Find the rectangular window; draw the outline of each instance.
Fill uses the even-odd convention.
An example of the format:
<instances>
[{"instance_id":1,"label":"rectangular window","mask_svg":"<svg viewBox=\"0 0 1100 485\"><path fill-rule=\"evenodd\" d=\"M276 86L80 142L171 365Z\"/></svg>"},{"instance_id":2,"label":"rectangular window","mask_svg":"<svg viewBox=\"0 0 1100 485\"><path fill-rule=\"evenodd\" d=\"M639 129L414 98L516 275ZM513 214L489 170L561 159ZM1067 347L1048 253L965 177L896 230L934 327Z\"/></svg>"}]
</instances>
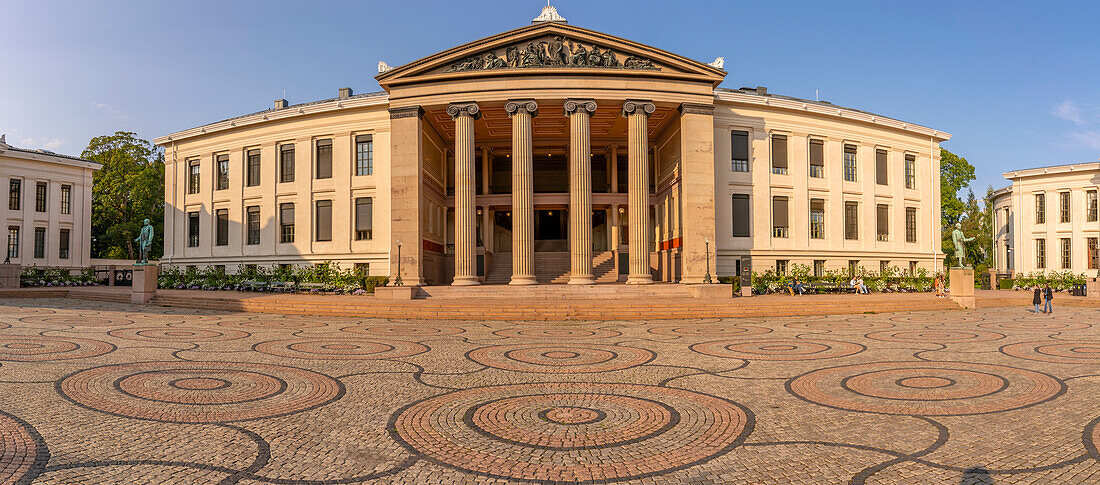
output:
<instances>
[{"instance_id":1,"label":"rectangular window","mask_svg":"<svg viewBox=\"0 0 1100 485\"><path fill-rule=\"evenodd\" d=\"M905 187L908 189L916 189L916 175L915 156L908 154L904 156L905 164Z\"/></svg>"},{"instance_id":2,"label":"rectangular window","mask_svg":"<svg viewBox=\"0 0 1100 485\"><path fill-rule=\"evenodd\" d=\"M10 179L9 184L9 210L16 211L20 210L21 202L21 180L17 179Z\"/></svg>"},{"instance_id":3,"label":"rectangular window","mask_svg":"<svg viewBox=\"0 0 1100 485\"><path fill-rule=\"evenodd\" d=\"M825 267L825 260L813 260L813 276L818 277L823 277L825 272L824 265Z\"/></svg>"},{"instance_id":4,"label":"rectangular window","mask_svg":"<svg viewBox=\"0 0 1100 485\"><path fill-rule=\"evenodd\" d=\"M732 155L731 170L735 172L749 172L749 157L748 132L742 131L732 131L731 136Z\"/></svg>"},{"instance_id":5,"label":"rectangular window","mask_svg":"<svg viewBox=\"0 0 1100 485\"><path fill-rule=\"evenodd\" d=\"M909 261L909 275L912 276L916 275L918 267L918 261Z\"/></svg>"},{"instance_id":6,"label":"rectangular window","mask_svg":"<svg viewBox=\"0 0 1100 485\"><path fill-rule=\"evenodd\" d=\"M356 137L356 175L360 176L373 175L373 140L372 135L360 135Z\"/></svg>"},{"instance_id":7,"label":"rectangular window","mask_svg":"<svg viewBox=\"0 0 1100 485\"><path fill-rule=\"evenodd\" d=\"M1087 269L1100 269L1100 253L1098 253L1098 238L1092 237L1088 238L1087 237L1088 257L1089 264Z\"/></svg>"},{"instance_id":8,"label":"rectangular window","mask_svg":"<svg viewBox=\"0 0 1100 485\"><path fill-rule=\"evenodd\" d=\"M750 215L749 195L745 194L734 194L732 197L732 207L733 237L749 237L751 224Z\"/></svg>"},{"instance_id":9,"label":"rectangular window","mask_svg":"<svg viewBox=\"0 0 1100 485\"><path fill-rule=\"evenodd\" d=\"M1097 190L1090 190L1086 192L1087 220L1089 222L1096 222L1098 217L1098 209Z\"/></svg>"},{"instance_id":10,"label":"rectangular window","mask_svg":"<svg viewBox=\"0 0 1100 485\"><path fill-rule=\"evenodd\" d=\"M223 154L216 157L216 190L225 190L229 188L229 154Z\"/></svg>"},{"instance_id":11,"label":"rectangular window","mask_svg":"<svg viewBox=\"0 0 1100 485\"><path fill-rule=\"evenodd\" d=\"M777 260L775 268L777 275L786 275L788 268L789 264L789 260Z\"/></svg>"},{"instance_id":12,"label":"rectangular window","mask_svg":"<svg viewBox=\"0 0 1100 485\"><path fill-rule=\"evenodd\" d=\"M20 226L9 226L8 231L7 258L19 258L20 240Z\"/></svg>"},{"instance_id":13,"label":"rectangular window","mask_svg":"<svg viewBox=\"0 0 1100 485\"><path fill-rule=\"evenodd\" d=\"M1046 264L1045 239L1036 239L1035 242L1036 269L1046 269Z\"/></svg>"},{"instance_id":14,"label":"rectangular window","mask_svg":"<svg viewBox=\"0 0 1100 485\"><path fill-rule=\"evenodd\" d=\"M1070 222L1071 198L1071 192L1062 192L1059 194L1060 198L1060 222L1065 223Z\"/></svg>"},{"instance_id":15,"label":"rectangular window","mask_svg":"<svg viewBox=\"0 0 1100 485\"><path fill-rule=\"evenodd\" d=\"M246 210L247 244L250 245L256 245L260 244L260 210L258 206L248 206Z\"/></svg>"},{"instance_id":16,"label":"rectangular window","mask_svg":"<svg viewBox=\"0 0 1100 485\"><path fill-rule=\"evenodd\" d=\"M880 263L879 274L881 275L887 273L888 270L890 266L890 262L887 260L881 260Z\"/></svg>"},{"instance_id":17,"label":"rectangular window","mask_svg":"<svg viewBox=\"0 0 1100 485\"><path fill-rule=\"evenodd\" d=\"M858 181L857 147L853 145L844 145L843 154L843 158L844 180L854 182Z\"/></svg>"},{"instance_id":18,"label":"rectangular window","mask_svg":"<svg viewBox=\"0 0 1100 485\"><path fill-rule=\"evenodd\" d=\"M810 204L810 239L825 239L824 199L822 199L811 199Z\"/></svg>"},{"instance_id":19,"label":"rectangular window","mask_svg":"<svg viewBox=\"0 0 1100 485\"><path fill-rule=\"evenodd\" d=\"M199 212L188 212L188 247L199 247Z\"/></svg>"},{"instance_id":20,"label":"rectangular window","mask_svg":"<svg viewBox=\"0 0 1100 485\"><path fill-rule=\"evenodd\" d=\"M362 276L369 276L370 272L369 271L369 263L354 263L354 269L357 275Z\"/></svg>"},{"instance_id":21,"label":"rectangular window","mask_svg":"<svg viewBox=\"0 0 1100 485\"><path fill-rule=\"evenodd\" d=\"M1045 194L1035 194L1035 224L1041 224L1045 223Z\"/></svg>"},{"instance_id":22,"label":"rectangular window","mask_svg":"<svg viewBox=\"0 0 1100 485\"><path fill-rule=\"evenodd\" d=\"M295 235L295 212L293 203L282 203L280 206L280 243L293 243Z\"/></svg>"},{"instance_id":23,"label":"rectangular window","mask_svg":"<svg viewBox=\"0 0 1100 485\"><path fill-rule=\"evenodd\" d=\"M279 165L280 169L280 183L287 183L294 182L295 176L295 146L292 144L285 144L280 146L280 161Z\"/></svg>"},{"instance_id":24,"label":"rectangular window","mask_svg":"<svg viewBox=\"0 0 1100 485\"><path fill-rule=\"evenodd\" d=\"M906 208L905 222L906 228L906 242L913 243L917 242L917 208Z\"/></svg>"},{"instance_id":25,"label":"rectangular window","mask_svg":"<svg viewBox=\"0 0 1100 485\"><path fill-rule=\"evenodd\" d=\"M773 135L771 144L772 164L772 174L788 174L787 146L787 137L783 135Z\"/></svg>"},{"instance_id":26,"label":"rectangular window","mask_svg":"<svg viewBox=\"0 0 1100 485\"><path fill-rule=\"evenodd\" d=\"M332 215L332 200L320 200L316 202L315 218L316 222L316 241L332 241L332 229L331 225Z\"/></svg>"},{"instance_id":27,"label":"rectangular window","mask_svg":"<svg viewBox=\"0 0 1100 485\"><path fill-rule=\"evenodd\" d=\"M773 197L772 211L773 227L773 237L780 238L785 238L789 237L788 213L788 198L784 196Z\"/></svg>"},{"instance_id":28,"label":"rectangular window","mask_svg":"<svg viewBox=\"0 0 1100 485\"><path fill-rule=\"evenodd\" d=\"M877 223L876 225L877 241L889 241L889 206L885 204L878 204L876 208L876 216Z\"/></svg>"},{"instance_id":29,"label":"rectangular window","mask_svg":"<svg viewBox=\"0 0 1100 485\"><path fill-rule=\"evenodd\" d=\"M36 212L46 212L47 208L47 189L48 187L46 182L36 182L35 201L35 208Z\"/></svg>"},{"instance_id":30,"label":"rectangular window","mask_svg":"<svg viewBox=\"0 0 1100 485\"><path fill-rule=\"evenodd\" d=\"M200 191L200 160L193 160L188 163L188 194L198 194Z\"/></svg>"},{"instance_id":31,"label":"rectangular window","mask_svg":"<svg viewBox=\"0 0 1100 485\"><path fill-rule=\"evenodd\" d=\"M355 198L355 240L369 240L373 238L373 203L372 198L367 197Z\"/></svg>"},{"instance_id":32,"label":"rectangular window","mask_svg":"<svg viewBox=\"0 0 1100 485\"><path fill-rule=\"evenodd\" d=\"M219 209L215 211L216 217L216 246L227 246L229 243L229 213L228 209Z\"/></svg>"},{"instance_id":33,"label":"rectangular window","mask_svg":"<svg viewBox=\"0 0 1100 485\"><path fill-rule=\"evenodd\" d=\"M34 258L40 259L45 258L46 238L46 228L35 228L34 239Z\"/></svg>"},{"instance_id":34,"label":"rectangular window","mask_svg":"<svg viewBox=\"0 0 1100 485\"><path fill-rule=\"evenodd\" d=\"M327 179L332 177L332 142L329 138L316 141L316 179Z\"/></svg>"},{"instance_id":35,"label":"rectangular window","mask_svg":"<svg viewBox=\"0 0 1100 485\"><path fill-rule=\"evenodd\" d=\"M1067 238L1063 238L1060 240L1061 258L1061 269L1071 269L1072 265L1071 250L1072 246L1071 243L1071 239Z\"/></svg>"},{"instance_id":36,"label":"rectangular window","mask_svg":"<svg viewBox=\"0 0 1100 485\"><path fill-rule=\"evenodd\" d=\"M845 202L844 207L845 239L850 240L855 240L859 239L858 212L858 202Z\"/></svg>"},{"instance_id":37,"label":"rectangular window","mask_svg":"<svg viewBox=\"0 0 1100 485\"><path fill-rule=\"evenodd\" d=\"M848 268L849 276L853 277L860 273L860 264L859 260L848 260Z\"/></svg>"},{"instance_id":38,"label":"rectangular window","mask_svg":"<svg viewBox=\"0 0 1100 485\"><path fill-rule=\"evenodd\" d=\"M809 140L809 176L815 178L824 178L824 142L821 140Z\"/></svg>"},{"instance_id":39,"label":"rectangular window","mask_svg":"<svg viewBox=\"0 0 1100 485\"><path fill-rule=\"evenodd\" d=\"M60 195L60 208L61 214L71 214L71 185L62 185Z\"/></svg>"},{"instance_id":40,"label":"rectangular window","mask_svg":"<svg viewBox=\"0 0 1100 485\"><path fill-rule=\"evenodd\" d=\"M886 150L876 150L876 183L879 185L888 185L888 154Z\"/></svg>"},{"instance_id":41,"label":"rectangular window","mask_svg":"<svg viewBox=\"0 0 1100 485\"><path fill-rule=\"evenodd\" d=\"M59 259L69 259L70 255L70 229L60 229L59 234Z\"/></svg>"},{"instance_id":42,"label":"rectangular window","mask_svg":"<svg viewBox=\"0 0 1100 485\"><path fill-rule=\"evenodd\" d=\"M246 174L246 186L252 187L260 185L261 167L260 149L253 149L246 152Z\"/></svg>"}]
</instances>

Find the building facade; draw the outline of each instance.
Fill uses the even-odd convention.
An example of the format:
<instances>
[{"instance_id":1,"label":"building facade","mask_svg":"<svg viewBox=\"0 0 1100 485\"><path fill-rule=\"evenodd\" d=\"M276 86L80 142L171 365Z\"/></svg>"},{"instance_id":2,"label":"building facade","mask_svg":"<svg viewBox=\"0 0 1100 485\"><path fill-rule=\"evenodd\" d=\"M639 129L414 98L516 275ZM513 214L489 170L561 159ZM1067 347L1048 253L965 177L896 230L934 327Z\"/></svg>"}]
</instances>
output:
<instances>
[{"instance_id":1,"label":"building facade","mask_svg":"<svg viewBox=\"0 0 1100 485\"><path fill-rule=\"evenodd\" d=\"M0 217L6 233L4 259L27 266L78 268L90 266L92 178L93 172L101 167L99 163L46 151L17 148L7 144L5 137L0 137L0 179L7 185L7 200L0 208Z\"/></svg>"},{"instance_id":2,"label":"building facade","mask_svg":"<svg viewBox=\"0 0 1100 485\"><path fill-rule=\"evenodd\" d=\"M993 193L994 216L993 221L994 258L995 268L1002 273L1069 272L1094 276L1099 268L1097 245L1100 234L1100 221L1098 217L1097 196L1100 185L1100 163L1094 162L1012 171L1003 174L1012 185Z\"/></svg>"},{"instance_id":3,"label":"building facade","mask_svg":"<svg viewBox=\"0 0 1100 485\"><path fill-rule=\"evenodd\" d=\"M861 266L876 272L882 267L939 268L939 144L951 136L937 130L827 103L770 94L763 88L721 89L724 62L703 63L645 45L568 24L550 8L531 25L472 42L392 69L381 62L377 81L384 91L357 96L344 87L336 98L292 106L280 99L272 109L174 133L154 140L166 149L165 260L182 265L297 264L334 260L380 276L400 273L405 284L508 284L678 281L699 284L709 275L733 276L750 264L755 272L804 264L817 272Z\"/></svg>"}]
</instances>

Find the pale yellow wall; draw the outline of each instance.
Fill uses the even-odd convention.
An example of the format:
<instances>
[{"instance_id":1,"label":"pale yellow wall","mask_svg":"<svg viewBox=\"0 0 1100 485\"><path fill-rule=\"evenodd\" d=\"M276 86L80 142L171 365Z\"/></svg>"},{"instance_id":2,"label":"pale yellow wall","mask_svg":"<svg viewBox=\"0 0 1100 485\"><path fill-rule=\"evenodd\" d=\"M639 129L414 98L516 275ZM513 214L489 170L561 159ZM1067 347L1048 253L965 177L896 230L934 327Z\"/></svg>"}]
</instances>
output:
<instances>
[{"instance_id":1,"label":"pale yellow wall","mask_svg":"<svg viewBox=\"0 0 1100 485\"><path fill-rule=\"evenodd\" d=\"M1013 264L1016 272L1028 273L1042 271L1037 267L1036 240L1041 239L1046 240L1046 272L1070 271L1074 273L1087 273L1091 276L1095 276L1096 269L1088 269L1087 238L1100 236L1100 221L1087 221L1086 200L1086 191L1100 189L1100 165L1093 163L1042 169L1023 170L1004 174L1012 183L1011 194L1007 202L998 201L998 207L1011 203L1013 218L1011 222L1012 230ZM1070 193L1070 222L1060 222L1060 195L1063 191ZM1044 224L1036 224L1036 193L1046 196L1046 219ZM1061 241L1064 237L1071 240L1071 266L1064 269L1061 262Z\"/></svg>"}]
</instances>

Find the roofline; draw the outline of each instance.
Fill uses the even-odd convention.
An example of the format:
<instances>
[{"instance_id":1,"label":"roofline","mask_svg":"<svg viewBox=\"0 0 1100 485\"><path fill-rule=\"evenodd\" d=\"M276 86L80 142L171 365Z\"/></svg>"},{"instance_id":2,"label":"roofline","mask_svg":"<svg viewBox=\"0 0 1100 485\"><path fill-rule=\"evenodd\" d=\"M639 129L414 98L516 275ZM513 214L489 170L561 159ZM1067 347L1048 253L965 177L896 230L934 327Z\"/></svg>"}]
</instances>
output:
<instances>
[{"instance_id":1,"label":"roofline","mask_svg":"<svg viewBox=\"0 0 1100 485\"><path fill-rule=\"evenodd\" d=\"M1008 185L1010 186L1003 187L999 189L994 190L991 195L991 199L996 199L1003 196L1012 194L1013 185Z\"/></svg>"},{"instance_id":2,"label":"roofline","mask_svg":"<svg viewBox=\"0 0 1100 485\"><path fill-rule=\"evenodd\" d=\"M30 160L54 162L60 164L98 170L102 167L102 163L73 156L35 150L19 148L12 146L5 147L0 147L0 155L2 155Z\"/></svg>"},{"instance_id":3,"label":"roofline","mask_svg":"<svg viewBox=\"0 0 1100 485\"><path fill-rule=\"evenodd\" d=\"M856 109L836 105L828 103L785 96L767 94L763 95L736 90L720 88L715 90L715 100L722 101L772 106L782 108L814 113L835 117L860 121L893 128L932 137L942 141L947 141L953 136L949 133L920 125L906 122Z\"/></svg>"},{"instance_id":4,"label":"roofline","mask_svg":"<svg viewBox=\"0 0 1100 485\"><path fill-rule=\"evenodd\" d=\"M1028 177L1053 174L1069 173L1074 172L1092 170L1100 170L1100 162L1083 162L1085 163L1068 164L1009 171L1002 174L1003 177L1009 180Z\"/></svg>"}]
</instances>

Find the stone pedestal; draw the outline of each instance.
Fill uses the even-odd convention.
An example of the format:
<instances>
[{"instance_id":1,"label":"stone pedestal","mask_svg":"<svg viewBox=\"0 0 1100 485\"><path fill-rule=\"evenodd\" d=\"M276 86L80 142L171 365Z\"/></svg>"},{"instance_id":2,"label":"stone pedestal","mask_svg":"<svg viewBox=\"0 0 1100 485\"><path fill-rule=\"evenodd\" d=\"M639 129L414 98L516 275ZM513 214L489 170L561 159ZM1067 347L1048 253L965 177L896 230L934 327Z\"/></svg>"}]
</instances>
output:
<instances>
[{"instance_id":1,"label":"stone pedestal","mask_svg":"<svg viewBox=\"0 0 1100 485\"><path fill-rule=\"evenodd\" d=\"M722 299L732 298L732 285L720 284L694 284L687 286L693 298Z\"/></svg>"},{"instance_id":2,"label":"stone pedestal","mask_svg":"<svg viewBox=\"0 0 1100 485\"><path fill-rule=\"evenodd\" d=\"M1087 279L1086 286L1086 297L1090 299L1100 299L1100 278L1094 277Z\"/></svg>"},{"instance_id":3,"label":"stone pedestal","mask_svg":"<svg viewBox=\"0 0 1100 485\"><path fill-rule=\"evenodd\" d=\"M20 287L21 264L0 264L0 288L9 289L16 289Z\"/></svg>"},{"instance_id":4,"label":"stone pedestal","mask_svg":"<svg viewBox=\"0 0 1100 485\"><path fill-rule=\"evenodd\" d=\"M133 282L131 291L132 297L131 301L135 304L146 304L155 296L158 284L158 266L154 264L135 264L133 268Z\"/></svg>"},{"instance_id":5,"label":"stone pedestal","mask_svg":"<svg viewBox=\"0 0 1100 485\"><path fill-rule=\"evenodd\" d=\"M386 286L384 287L376 287L374 294L376 298L387 300L410 300L414 299L419 288L414 286Z\"/></svg>"},{"instance_id":6,"label":"stone pedestal","mask_svg":"<svg viewBox=\"0 0 1100 485\"><path fill-rule=\"evenodd\" d=\"M751 286L742 285L741 289L740 294L743 297L749 297L753 296L753 290Z\"/></svg>"},{"instance_id":7,"label":"stone pedestal","mask_svg":"<svg viewBox=\"0 0 1100 485\"><path fill-rule=\"evenodd\" d=\"M963 308L968 309L975 308L974 274L974 270L970 268L951 268L949 271L949 297Z\"/></svg>"}]
</instances>

